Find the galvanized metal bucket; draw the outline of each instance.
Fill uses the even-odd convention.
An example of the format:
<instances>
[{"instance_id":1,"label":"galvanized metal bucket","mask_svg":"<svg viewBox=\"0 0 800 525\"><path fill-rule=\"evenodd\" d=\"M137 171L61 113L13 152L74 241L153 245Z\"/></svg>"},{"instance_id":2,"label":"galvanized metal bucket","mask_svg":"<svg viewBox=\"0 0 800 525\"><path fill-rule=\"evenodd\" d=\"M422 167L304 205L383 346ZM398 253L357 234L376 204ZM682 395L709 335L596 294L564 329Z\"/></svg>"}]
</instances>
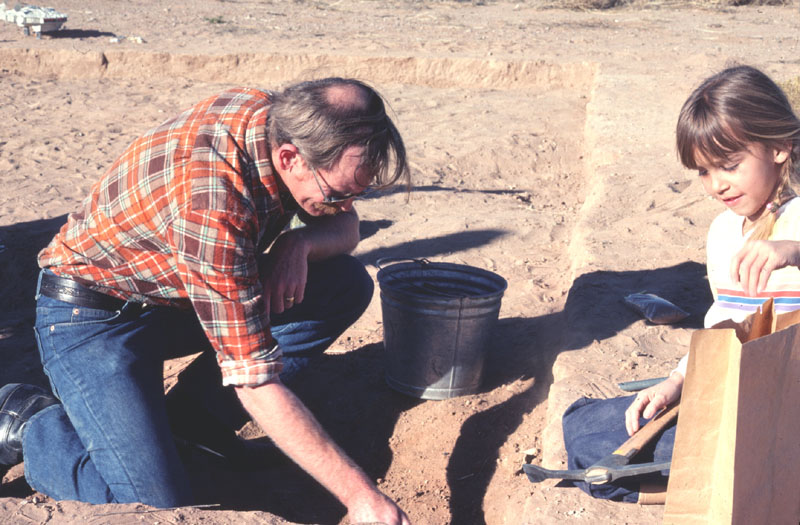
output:
<instances>
[{"instance_id":1,"label":"galvanized metal bucket","mask_svg":"<svg viewBox=\"0 0 800 525\"><path fill-rule=\"evenodd\" d=\"M402 393L419 398L439 400L478 392L480 387L485 359L493 328L498 319L502 296L507 287L507 281L497 274L471 266L448 263L432 263L424 259L407 260L383 266L389 260L383 259L378 262L379 271L377 275L381 298L386 356L386 381L390 387Z\"/></svg>"}]
</instances>

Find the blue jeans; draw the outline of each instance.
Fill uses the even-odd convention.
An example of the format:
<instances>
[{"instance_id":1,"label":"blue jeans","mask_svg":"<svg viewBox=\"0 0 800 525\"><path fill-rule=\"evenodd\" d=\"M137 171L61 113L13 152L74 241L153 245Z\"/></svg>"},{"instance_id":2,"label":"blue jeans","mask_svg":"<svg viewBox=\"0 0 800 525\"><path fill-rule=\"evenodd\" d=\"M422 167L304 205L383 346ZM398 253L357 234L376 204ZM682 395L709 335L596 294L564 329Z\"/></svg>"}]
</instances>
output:
<instances>
[{"instance_id":1,"label":"blue jeans","mask_svg":"<svg viewBox=\"0 0 800 525\"><path fill-rule=\"evenodd\" d=\"M585 469L613 452L629 438L625 425L625 411L633 401L635 396L607 399L580 398L565 411L562 420L565 446L568 456L568 469ZM651 475L627 478L611 483L597 484L575 481L573 483L590 495L596 498L636 503L638 500L640 483L645 480L654 481L658 480L665 481L669 473L661 471ZM676 428L674 423L652 443L637 454L634 459L634 463L663 462L671 460ZM639 425L644 425L648 420L642 418Z\"/></svg>"},{"instance_id":2,"label":"blue jeans","mask_svg":"<svg viewBox=\"0 0 800 525\"><path fill-rule=\"evenodd\" d=\"M80 307L40 295L37 288L37 318L35 328L42 363L53 390L60 402L31 417L22 440L26 479L31 487L59 500L66 499L97 503L139 502L158 507L182 506L193 502L189 480L179 457L169 425L163 385L163 360L202 351L213 356L210 345L193 311L128 303L116 312ZM304 301L283 313L272 316L272 332L286 356L287 374L292 374L325 349L362 314L372 297L373 283L362 264L352 257L344 255L310 264ZM222 389L220 381L206 389Z\"/></svg>"}]
</instances>

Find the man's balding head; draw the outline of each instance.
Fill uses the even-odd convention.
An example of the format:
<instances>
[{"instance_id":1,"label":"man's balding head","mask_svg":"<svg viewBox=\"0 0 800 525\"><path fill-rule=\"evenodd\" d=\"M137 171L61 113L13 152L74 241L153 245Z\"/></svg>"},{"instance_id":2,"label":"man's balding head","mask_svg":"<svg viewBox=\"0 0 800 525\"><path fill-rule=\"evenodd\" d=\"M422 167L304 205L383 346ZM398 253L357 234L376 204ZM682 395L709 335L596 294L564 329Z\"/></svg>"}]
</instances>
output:
<instances>
[{"instance_id":1,"label":"man's balding head","mask_svg":"<svg viewBox=\"0 0 800 525\"><path fill-rule=\"evenodd\" d=\"M324 90L327 103L333 106L355 110L360 109L365 110L367 105L368 95L362 87L352 84L332 84Z\"/></svg>"},{"instance_id":2,"label":"man's balding head","mask_svg":"<svg viewBox=\"0 0 800 525\"><path fill-rule=\"evenodd\" d=\"M358 80L336 77L304 82L291 86L276 96L270 109L268 130L273 148L289 143L293 144L312 169L330 169L339 159L343 151L350 146L364 146L363 171L373 179L373 185L388 186L403 178L408 183L409 175L402 138L386 112L383 99L375 90ZM389 166L393 159L394 168L390 173Z\"/></svg>"}]
</instances>

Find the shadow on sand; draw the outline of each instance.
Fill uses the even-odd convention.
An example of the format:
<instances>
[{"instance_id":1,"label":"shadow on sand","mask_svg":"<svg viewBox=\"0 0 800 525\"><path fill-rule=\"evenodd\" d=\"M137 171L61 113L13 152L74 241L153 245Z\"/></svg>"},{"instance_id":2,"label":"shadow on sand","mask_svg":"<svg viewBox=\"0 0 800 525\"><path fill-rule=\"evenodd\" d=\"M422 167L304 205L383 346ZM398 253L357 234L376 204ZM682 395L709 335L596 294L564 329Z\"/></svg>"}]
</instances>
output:
<instances>
[{"instance_id":1,"label":"shadow on sand","mask_svg":"<svg viewBox=\"0 0 800 525\"><path fill-rule=\"evenodd\" d=\"M344 354L326 355L305 373L293 390L316 416L322 426L350 457L373 479L384 477L392 462L392 453L388 444L399 416L422 402L392 391L386 385L383 374L383 345L375 343ZM273 467L249 472L234 471L207 456L189 465L199 503L218 504L225 510L260 510L269 512L294 523L337 524L345 516L346 510L338 501L300 468L288 460L277 459Z\"/></svg>"},{"instance_id":2,"label":"shadow on sand","mask_svg":"<svg viewBox=\"0 0 800 525\"><path fill-rule=\"evenodd\" d=\"M532 387L483 412L471 416L463 425L449 462L447 477L451 492L451 524L469 523L476 525L485 524L482 503L494 473L501 447L522 422L523 417L547 399L549 389L553 381L552 366L559 353L582 348L597 340L609 338L642 318L623 304L622 299L627 294L647 290L679 305L691 314L680 326L694 328L702 327L702 319L712 299L705 278L705 266L694 262L687 262L672 267L650 270L619 272L598 271L582 275L572 284L563 311L534 318L508 318L500 320L495 331L494 344L487 355L483 390L490 390L519 379L534 379ZM527 483L523 476L519 483Z\"/></svg>"},{"instance_id":3,"label":"shadow on sand","mask_svg":"<svg viewBox=\"0 0 800 525\"><path fill-rule=\"evenodd\" d=\"M705 280L705 268L701 264L689 262L667 268L626 272L593 272L582 276L573 283L564 310L535 318L506 318L500 320L494 331L492 347L487 355L483 391L489 391L519 379L534 379L532 387L466 420L450 456L447 471L450 499L451 524L486 524L482 504L495 471L501 447L518 428L525 416L546 399L552 380L552 365L559 353L585 347L597 339L607 339L642 318L622 304L621 298L626 294L646 290L672 301L692 313L680 326L698 328L711 299ZM326 355L296 390L332 436L373 479L384 477L392 461L388 441L401 414L425 401L407 397L389 390L385 382L382 344L371 344L343 355ZM211 476L202 486L215 487L214 494L207 494L207 502L220 503L226 508L267 510L293 522L308 523L336 523L343 518L346 509L297 467L289 464L273 470L249 473L216 472L206 467L202 475ZM221 492L219 486L229 487ZM519 483L527 483L523 476Z\"/></svg>"},{"instance_id":4,"label":"shadow on sand","mask_svg":"<svg viewBox=\"0 0 800 525\"><path fill-rule=\"evenodd\" d=\"M104 37L113 37L118 36L111 32L102 31L91 29L62 29L60 30L44 34L44 38L61 39L78 39Z\"/></svg>"},{"instance_id":5,"label":"shadow on sand","mask_svg":"<svg viewBox=\"0 0 800 525\"><path fill-rule=\"evenodd\" d=\"M58 217L16 224L0 227L0 244L5 248L0 251L0 341L0 385L10 382L28 382L44 386L48 383L41 369L32 327L35 316L35 290L39 270L36 259L38 252L49 243L55 234L66 221L66 214Z\"/></svg>"}]
</instances>

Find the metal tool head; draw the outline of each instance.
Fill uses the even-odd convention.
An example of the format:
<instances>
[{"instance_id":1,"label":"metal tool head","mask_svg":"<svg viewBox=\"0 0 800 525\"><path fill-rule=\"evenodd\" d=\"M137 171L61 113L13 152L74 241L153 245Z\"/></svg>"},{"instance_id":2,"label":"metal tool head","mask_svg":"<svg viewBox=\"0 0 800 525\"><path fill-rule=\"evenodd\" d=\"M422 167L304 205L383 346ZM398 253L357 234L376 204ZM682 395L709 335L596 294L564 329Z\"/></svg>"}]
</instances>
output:
<instances>
[{"instance_id":1,"label":"metal tool head","mask_svg":"<svg viewBox=\"0 0 800 525\"><path fill-rule=\"evenodd\" d=\"M540 466L528 464L523 465L523 470L531 483L538 483L548 479L558 479L580 481L595 484L608 483L622 478L668 470L670 466L670 462L617 465L595 465L583 470L578 469L570 470L554 470L546 469Z\"/></svg>"},{"instance_id":2,"label":"metal tool head","mask_svg":"<svg viewBox=\"0 0 800 525\"><path fill-rule=\"evenodd\" d=\"M550 470L537 465L527 464L523 464L523 470L531 483L538 483L548 479L584 480L585 476L585 470Z\"/></svg>"}]
</instances>

